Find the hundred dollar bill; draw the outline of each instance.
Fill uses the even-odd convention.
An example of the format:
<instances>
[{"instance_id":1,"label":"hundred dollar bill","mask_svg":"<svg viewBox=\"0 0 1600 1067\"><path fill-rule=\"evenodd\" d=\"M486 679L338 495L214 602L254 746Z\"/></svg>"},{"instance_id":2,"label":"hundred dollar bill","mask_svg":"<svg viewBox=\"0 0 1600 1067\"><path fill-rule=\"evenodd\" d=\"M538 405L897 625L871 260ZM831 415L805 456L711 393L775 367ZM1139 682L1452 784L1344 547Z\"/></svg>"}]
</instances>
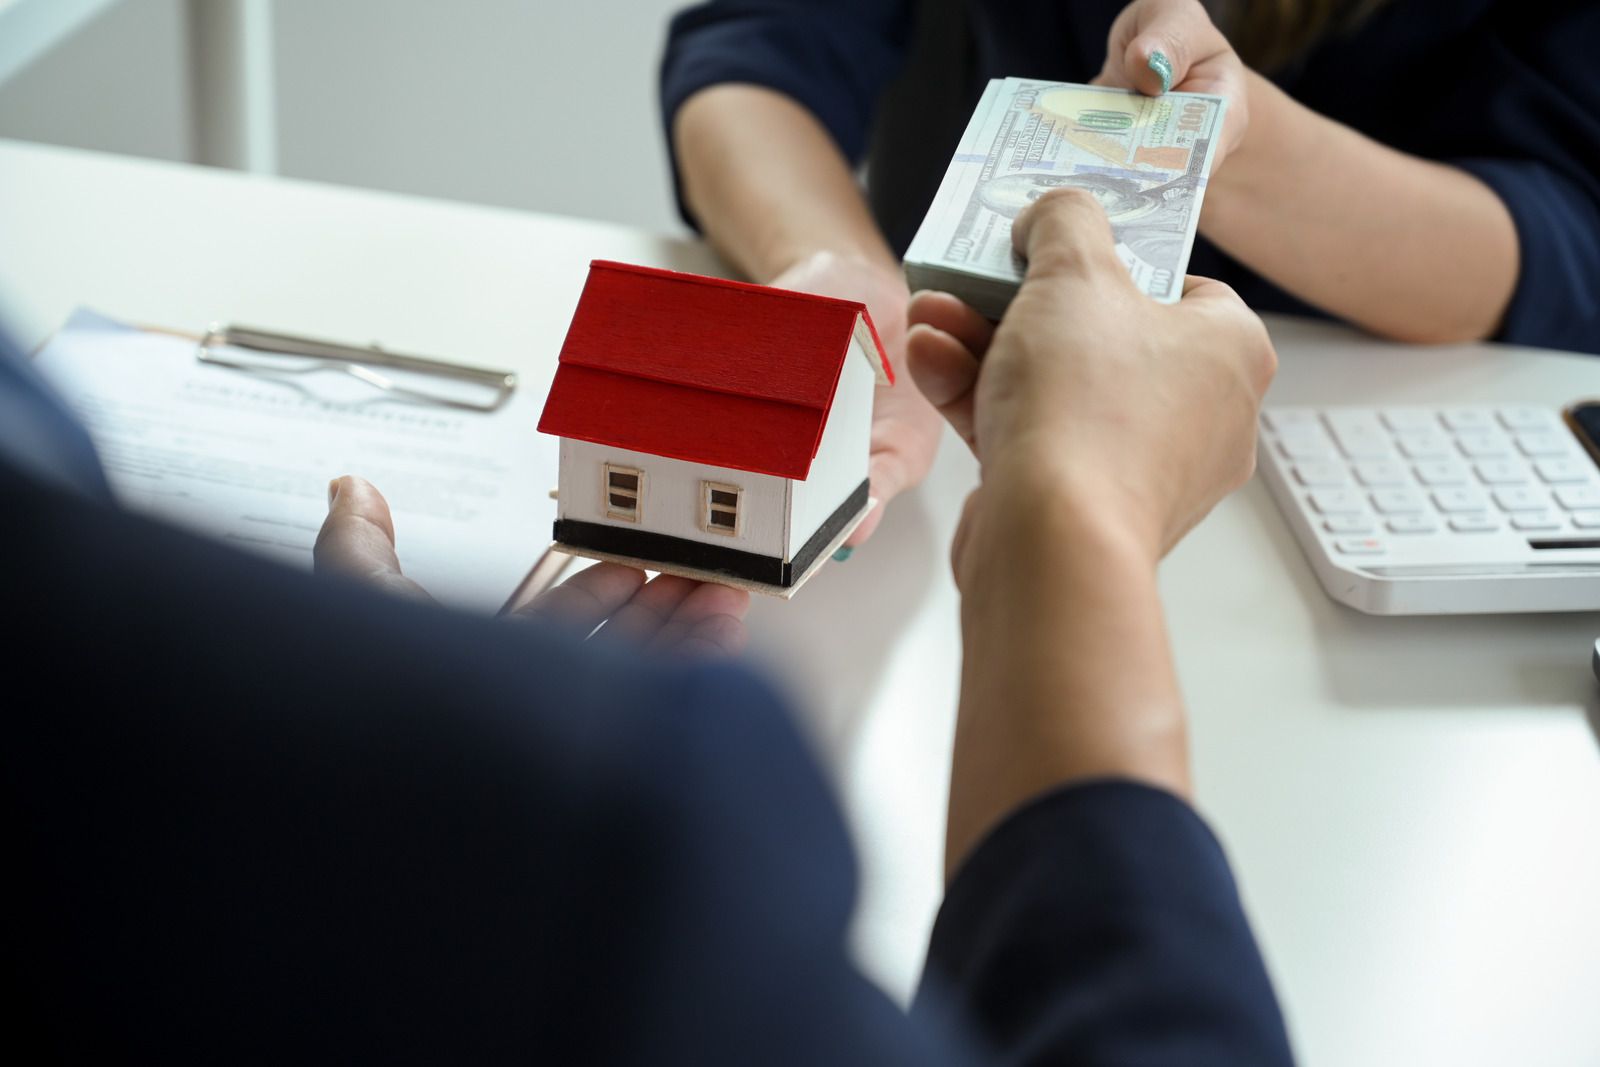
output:
<instances>
[{"instance_id":1,"label":"hundred dollar bill","mask_svg":"<svg viewBox=\"0 0 1600 1067\"><path fill-rule=\"evenodd\" d=\"M1178 301L1196 232L1202 200L1226 106L1224 97L1172 91L1156 98L1117 89L1011 78L991 80L971 119L934 200L904 259L909 286L950 291L990 318L1000 318L1022 280L1024 264L1011 247L1011 223L1024 207L1052 188L1077 187L1094 194L1110 220L1118 254L1141 289L1164 304Z\"/></svg>"}]
</instances>

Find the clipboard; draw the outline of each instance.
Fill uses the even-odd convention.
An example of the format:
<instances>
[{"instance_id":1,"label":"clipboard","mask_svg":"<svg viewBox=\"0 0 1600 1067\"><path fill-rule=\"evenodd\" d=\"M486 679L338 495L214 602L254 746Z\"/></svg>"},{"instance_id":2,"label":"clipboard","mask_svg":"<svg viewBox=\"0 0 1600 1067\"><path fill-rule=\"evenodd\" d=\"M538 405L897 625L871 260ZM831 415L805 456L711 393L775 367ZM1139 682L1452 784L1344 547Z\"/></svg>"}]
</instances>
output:
<instances>
[{"instance_id":1,"label":"clipboard","mask_svg":"<svg viewBox=\"0 0 1600 1067\"><path fill-rule=\"evenodd\" d=\"M276 331L215 326L202 333L123 322L80 307L35 355L41 370L71 407L94 412L89 431L107 461L113 489L127 508L304 567L326 509L321 490L331 474L374 472L403 530L405 569L445 605L486 613L512 613L556 580L571 560L528 534L548 527L548 519L531 511L556 481L555 457L538 448L529 397L510 371L460 365L372 346L351 346ZM272 395L290 391L303 398L278 400Z\"/></svg>"},{"instance_id":2,"label":"clipboard","mask_svg":"<svg viewBox=\"0 0 1600 1067\"><path fill-rule=\"evenodd\" d=\"M470 366L426 357L391 352L376 343L357 346L253 327L212 324L199 340L195 355L199 362L249 373L305 374L328 370L340 371L384 393L426 403L489 413L502 407L515 391L519 379L515 372ZM573 562L573 557L552 547L544 551L509 595L497 614L509 615L555 585ZM450 396L418 388L373 368L378 367L478 386L487 391L482 398ZM268 368L230 355L218 348L231 348L270 355L300 357L308 361L300 366Z\"/></svg>"},{"instance_id":3,"label":"clipboard","mask_svg":"<svg viewBox=\"0 0 1600 1067\"><path fill-rule=\"evenodd\" d=\"M514 372L470 366L427 357L390 352L376 343L356 346L252 327L212 324L200 338L195 357L200 362L241 371L279 376L307 375L328 371L343 373L391 397L473 411L492 412L503 406L517 387L518 377ZM418 379L460 384L478 392L453 392L417 384ZM224 350L230 348L253 354L251 358L232 355Z\"/></svg>"}]
</instances>

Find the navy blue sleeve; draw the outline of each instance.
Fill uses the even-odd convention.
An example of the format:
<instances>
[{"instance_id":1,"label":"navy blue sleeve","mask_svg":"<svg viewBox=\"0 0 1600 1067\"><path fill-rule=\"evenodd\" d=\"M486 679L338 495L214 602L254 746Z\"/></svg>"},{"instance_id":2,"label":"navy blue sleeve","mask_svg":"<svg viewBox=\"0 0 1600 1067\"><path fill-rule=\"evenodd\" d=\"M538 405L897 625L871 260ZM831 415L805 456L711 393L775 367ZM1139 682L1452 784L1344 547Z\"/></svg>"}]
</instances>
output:
<instances>
[{"instance_id":1,"label":"navy blue sleeve","mask_svg":"<svg viewBox=\"0 0 1600 1067\"><path fill-rule=\"evenodd\" d=\"M85 431L73 419L64 402L46 384L30 361L18 350L10 337L0 330L0 459L24 470L38 480L103 501L111 500L111 493L93 446Z\"/></svg>"},{"instance_id":2,"label":"navy blue sleeve","mask_svg":"<svg viewBox=\"0 0 1600 1067\"><path fill-rule=\"evenodd\" d=\"M831 134L846 158L856 164L863 158L877 101L903 63L911 34L912 8L911 0L712 0L683 11L672 19L660 72L660 98L675 182L678 170L671 134L675 112L694 93L713 84L736 82L761 86L784 94L808 109ZM686 221L694 224L679 195L679 205Z\"/></svg>"},{"instance_id":3,"label":"navy blue sleeve","mask_svg":"<svg viewBox=\"0 0 1600 1067\"><path fill-rule=\"evenodd\" d=\"M1447 160L1483 180L1506 204L1519 234L1520 268L1516 289L1495 339L1507 342L1600 353L1600 82L1593 60L1600 52L1600 4L1555 0L1512 0L1498 5L1460 52L1461 85L1442 89L1439 105L1461 117L1451 123L1479 131L1458 141L1459 155Z\"/></svg>"},{"instance_id":4,"label":"navy blue sleeve","mask_svg":"<svg viewBox=\"0 0 1600 1067\"><path fill-rule=\"evenodd\" d=\"M0 885L0 939L11 998L0 1015L20 1043L52 1050L51 1062L194 1062L956 1064L962 1046L938 1020L920 1028L853 968L844 947L856 882L847 836L824 780L772 690L736 667L659 664L629 649L601 649L550 629L467 618L277 567L24 478L0 461L1 647L38 682L6 695L0 814L13 872Z\"/></svg>"},{"instance_id":5,"label":"navy blue sleeve","mask_svg":"<svg viewBox=\"0 0 1600 1067\"><path fill-rule=\"evenodd\" d=\"M1290 1064L1292 1056L1282 1018L1221 847L1193 809L1169 793L1129 782L1105 781L1062 789L1015 813L976 849L950 885L932 934L928 962L913 1014L937 1014L955 1003L984 1040L993 1062L1009 1064Z\"/></svg>"}]
</instances>

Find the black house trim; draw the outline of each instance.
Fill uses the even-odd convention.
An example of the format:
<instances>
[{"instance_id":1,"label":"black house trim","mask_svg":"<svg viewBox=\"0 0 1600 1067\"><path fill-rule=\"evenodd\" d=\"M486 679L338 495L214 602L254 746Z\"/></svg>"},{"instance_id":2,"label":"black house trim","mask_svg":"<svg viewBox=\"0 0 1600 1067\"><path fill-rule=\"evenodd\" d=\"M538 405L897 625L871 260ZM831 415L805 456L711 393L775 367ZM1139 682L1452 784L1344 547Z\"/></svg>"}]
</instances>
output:
<instances>
[{"instance_id":1,"label":"black house trim","mask_svg":"<svg viewBox=\"0 0 1600 1067\"><path fill-rule=\"evenodd\" d=\"M816 532L785 566L784 586L790 585L798 578L803 576L818 556L856 516L865 509L869 498L869 481L864 479L837 510L831 513Z\"/></svg>"},{"instance_id":2,"label":"black house trim","mask_svg":"<svg viewBox=\"0 0 1600 1067\"><path fill-rule=\"evenodd\" d=\"M657 561L779 587L787 587L806 572L820 554L867 505L870 484L865 479L790 560L643 530L570 519L557 519L553 532L556 543L609 554Z\"/></svg>"}]
</instances>

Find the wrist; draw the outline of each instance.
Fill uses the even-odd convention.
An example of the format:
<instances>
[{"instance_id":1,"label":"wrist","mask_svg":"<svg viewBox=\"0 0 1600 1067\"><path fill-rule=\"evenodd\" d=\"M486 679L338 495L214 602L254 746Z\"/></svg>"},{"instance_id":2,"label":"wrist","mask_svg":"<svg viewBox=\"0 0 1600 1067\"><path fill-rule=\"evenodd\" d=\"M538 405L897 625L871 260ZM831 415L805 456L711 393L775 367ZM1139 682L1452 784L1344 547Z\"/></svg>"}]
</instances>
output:
<instances>
[{"instance_id":1,"label":"wrist","mask_svg":"<svg viewBox=\"0 0 1600 1067\"><path fill-rule=\"evenodd\" d=\"M1082 545L1129 567L1152 571L1164 554L1164 529L1160 520L1111 465L1088 454L1074 441L1051 434L1035 439L1014 439L1006 449L985 454L983 467L986 507L1014 518L1019 533L1026 532L1028 552L1049 552L1051 545L1063 542Z\"/></svg>"},{"instance_id":2,"label":"wrist","mask_svg":"<svg viewBox=\"0 0 1600 1067\"><path fill-rule=\"evenodd\" d=\"M903 302L909 301L909 294L900 265L885 244L868 241L843 239L827 242L804 239L783 241L761 258L766 270L760 272L764 284L787 274L816 268L820 264L828 263L871 279L878 294L894 294Z\"/></svg>"},{"instance_id":3,"label":"wrist","mask_svg":"<svg viewBox=\"0 0 1600 1067\"><path fill-rule=\"evenodd\" d=\"M1295 103L1267 78L1253 70L1245 69L1245 110L1249 117L1248 127L1222 165L1212 176L1207 186L1205 208L1209 210L1218 199L1225 203L1255 195L1250 190L1260 188L1263 172L1273 164L1282 151L1281 139L1285 107Z\"/></svg>"},{"instance_id":4,"label":"wrist","mask_svg":"<svg viewBox=\"0 0 1600 1067\"><path fill-rule=\"evenodd\" d=\"M1118 590L1154 584L1158 555L1143 536L1113 512L1096 508L1083 497L1051 496L1057 487L1031 489L1019 494L1019 505L999 504L990 494L1001 487L987 479L957 562L963 629L978 641L1003 616L1006 626L1037 627L1074 621L1088 602L1115 599Z\"/></svg>"}]
</instances>

